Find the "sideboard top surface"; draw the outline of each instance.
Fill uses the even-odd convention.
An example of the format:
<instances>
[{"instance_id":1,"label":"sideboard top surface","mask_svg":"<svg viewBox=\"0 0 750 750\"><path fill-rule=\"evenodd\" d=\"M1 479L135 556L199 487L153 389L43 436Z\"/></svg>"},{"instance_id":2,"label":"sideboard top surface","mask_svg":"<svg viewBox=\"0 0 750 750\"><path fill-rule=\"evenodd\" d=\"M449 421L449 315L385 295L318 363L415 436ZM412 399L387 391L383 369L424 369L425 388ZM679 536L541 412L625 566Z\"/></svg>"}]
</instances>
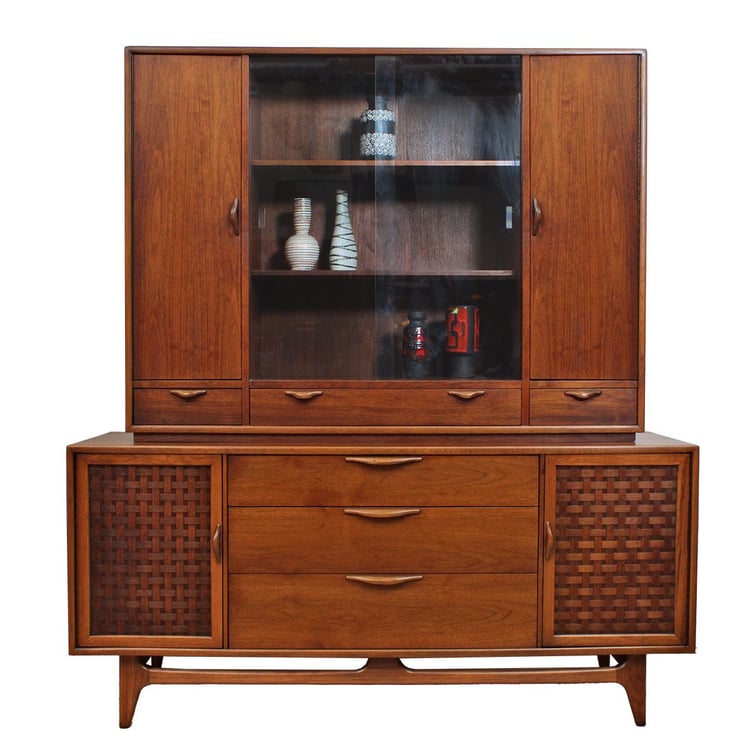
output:
<instances>
[{"instance_id":1,"label":"sideboard top surface","mask_svg":"<svg viewBox=\"0 0 750 750\"><path fill-rule=\"evenodd\" d=\"M691 443L649 432L638 433L633 441L618 443L558 443L540 442L517 444L472 445L446 441L444 445L411 443L385 445L377 441L370 444L338 444L333 438L329 443L319 440L312 444L303 442L284 444L263 443L253 444L211 441L187 442L137 443L132 432L110 432L72 444L68 448L73 452L115 452L136 447L144 453L217 453L221 454L244 453L303 453L318 454L331 453L364 454L369 453L390 454L402 452L422 452L426 454L474 453L481 454L548 454L597 452L624 453L643 450L656 451L695 450L696 446Z\"/></svg>"}]
</instances>

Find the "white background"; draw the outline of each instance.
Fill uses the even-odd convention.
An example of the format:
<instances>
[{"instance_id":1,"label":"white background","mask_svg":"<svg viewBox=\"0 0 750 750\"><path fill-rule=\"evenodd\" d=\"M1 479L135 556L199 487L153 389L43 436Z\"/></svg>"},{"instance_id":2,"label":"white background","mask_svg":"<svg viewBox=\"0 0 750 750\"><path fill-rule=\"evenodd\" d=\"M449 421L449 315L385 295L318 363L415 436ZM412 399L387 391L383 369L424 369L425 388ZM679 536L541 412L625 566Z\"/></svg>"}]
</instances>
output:
<instances>
[{"instance_id":1,"label":"white background","mask_svg":"<svg viewBox=\"0 0 750 750\"><path fill-rule=\"evenodd\" d=\"M262 748L364 748L605 747L741 746L748 698L747 684L729 682L741 670L748 615L749 496L742 436L747 426L748 272L748 148L746 27L734 14L735 2L578 2L430 3L384 0L281 2L67 1L18 3L0 19L0 149L0 250L2 454L1 680L10 691L0 704L0 745L10 749L73 742L78 748L250 746ZM698 654L649 657L647 728L634 727L624 692L619 686L309 687L148 687L142 694L131 730L118 730L116 658L67 656L64 446L124 426L123 98L123 47L150 45L546 47L642 47L648 49L648 225L647 428L702 445Z\"/></svg>"}]
</instances>

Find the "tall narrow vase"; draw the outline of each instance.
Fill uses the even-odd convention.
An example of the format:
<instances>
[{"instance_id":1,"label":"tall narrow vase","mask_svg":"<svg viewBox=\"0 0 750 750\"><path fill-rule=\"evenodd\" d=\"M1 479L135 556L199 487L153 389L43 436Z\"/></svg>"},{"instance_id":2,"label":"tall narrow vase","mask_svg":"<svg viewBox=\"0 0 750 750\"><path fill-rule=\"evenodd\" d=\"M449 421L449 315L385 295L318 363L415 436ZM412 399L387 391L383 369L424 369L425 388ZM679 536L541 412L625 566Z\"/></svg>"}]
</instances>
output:
<instances>
[{"instance_id":1,"label":"tall narrow vase","mask_svg":"<svg viewBox=\"0 0 750 750\"><path fill-rule=\"evenodd\" d=\"M295 234L289 237L285 245L285 256L292 270L313 270L317 263L320 251L317 240L309 234L312 212L310 198L294 198L293 218Z\"/></svg>"},{"instance_id":2,"label":"tall narrow vase","mask_svg":"<svg viewBox=\"0 0 750 750\"><path fill-rule=\"evenodd\" d=\"M329 265L332 270L355 270L357 266L357 248L350 219L348 195L346 191L339 189L336 193L336 209L333 234L329 258Z\"/></svg>"}]
</instances>

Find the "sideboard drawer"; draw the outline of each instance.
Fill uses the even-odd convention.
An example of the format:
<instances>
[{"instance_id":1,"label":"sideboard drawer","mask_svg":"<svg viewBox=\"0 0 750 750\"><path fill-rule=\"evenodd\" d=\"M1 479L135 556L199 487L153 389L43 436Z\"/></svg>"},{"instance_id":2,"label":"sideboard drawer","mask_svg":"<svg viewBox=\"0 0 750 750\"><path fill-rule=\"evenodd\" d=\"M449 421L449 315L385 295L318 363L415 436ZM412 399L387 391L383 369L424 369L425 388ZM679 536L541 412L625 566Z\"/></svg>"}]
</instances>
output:
<instances>
[{"instance_id":1,"label":"sideboard drawer","mask_svg":"<svg viewBox=\"0 0 750 750\"><path fill-rule=\"evenodd\" d=\"M537 572L537 508L344 508L231 508L229 514L229 573L395 573L406 569L448 573Z\"/></svg>"},{"instance_id":2,"label":"sideboard drawer","mask_svg":"<svg viewBox=\"0 0 750 750\"><path fill-rule=\"evenodd\" d=\"M534 426L555 425L636 425L638 421L637 408L637 390L633 388L532 388L530 392L530 424Z\"/></svg>"},{"instance_id":3,"label":"sideboard drawer","mask_svg":"<svg viewBox=\"0 0 750 750\"><path fill-rule=\"evenodd\" d=\"M321 455L307 456L279 455L273 456L239 455L230 457L228 464L228 496L230 505L355 506L467 506L476 505L507 506L538 506L538 458L533 456L399 455Z\"/></svg>"},{"instance_id":4,"label":"sideboard drawer","mask_svg":"<svg viewBox=\"0 0 750 750\"><path fill-rule=\"evenodd\" d=\"M135 388L133 392L133 420L135 424L172 425L202 425L206 424L227 425L238 425L242 423L242 389L222 388Z\"/></svg>"},{"instance_id":5,"label":"sideboard drawer","mask_svg":"<svg viewBox=\"0 0 750 750\"><path fill-rule=\"evenodd\" d=\"M362 388L335 388L302 390L265 388L251 389L250 400L251 424L259 426L284 425L368 426L389 425L422 426L501 425L521 425L521 388L475 388L388 388L384 389Z\"/></svg>"},{"instance_id":6,"label":"sideboard drawer","mask_svg":"<svg viewBox=\"0 0 750 750\"><path fill-rule=\"evenodd\" d=\"M386 578L373 577L368 583L341 575L229 575L229 647L241 649L423 649L523 648L536 646L537 587L535 574L479 575L415 575L403 582L389 585Z\"/></svg>"}]
</instances>

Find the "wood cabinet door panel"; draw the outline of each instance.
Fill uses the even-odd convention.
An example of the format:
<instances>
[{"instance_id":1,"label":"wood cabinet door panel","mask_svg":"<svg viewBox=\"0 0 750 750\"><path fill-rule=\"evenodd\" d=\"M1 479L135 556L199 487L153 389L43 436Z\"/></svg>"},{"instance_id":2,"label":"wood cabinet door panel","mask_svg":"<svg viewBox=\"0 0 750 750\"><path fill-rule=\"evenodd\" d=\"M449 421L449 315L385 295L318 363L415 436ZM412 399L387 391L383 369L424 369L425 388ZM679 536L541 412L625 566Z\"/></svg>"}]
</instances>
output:
<instances>
[{"instance_id":1,"label":"wood cabinet door panel","mask_svg":"<svg viewBox=\"0 0 750 750\"><path fill-rule=\"evenodd\" d=\"M216 551L221 531L222 505L221 457L211 456L188 456L84 454L76 458L75 528L76 618L74 641L77 646L119 649L129 647L220 647L222 643L222 565Z\"/></svg>"},{"instance_id":2,"label":"wood cabinet door panel","mask_svg":"<svg viewBox=\"0 0 750 750\"><path fill-rule=\"evenodd\" d=\"M646 455L550 457L546 459L544 513L545 536L543 646L640 645L689 645L694 637L691 630L690 573L694 566L695 547L690 535L694 509L689 455Z\"/></svg>"},{"instance_id":3,"label":"wood cabinet door panel","mask_svg":"<svg viewBox=\"0 0 750 750\"><path fill-rule=\"evenodd\" d=\"M530 196L540 212L536 227L532 218L530 281L530 322L531 330L530 373L531 379L633 379L638 376L640 259L640 57L632 54L532 56L530 63Z\"/></svg>"},{"instance_id":4,"label":"wood cabinet door panel","mask_svg":"<svg viewBox=\"0 0 750 750\"><path fill-rule=\"evenodd\" d=\"M242 98L240 57L234 56L165 55L133 55L131 140L132 184L132 300L133 378L138 379L224 379L241 377L241 262L240 237L229 217L233 203L241 194L241 126Z\"/></svg>"}]
</instances>

